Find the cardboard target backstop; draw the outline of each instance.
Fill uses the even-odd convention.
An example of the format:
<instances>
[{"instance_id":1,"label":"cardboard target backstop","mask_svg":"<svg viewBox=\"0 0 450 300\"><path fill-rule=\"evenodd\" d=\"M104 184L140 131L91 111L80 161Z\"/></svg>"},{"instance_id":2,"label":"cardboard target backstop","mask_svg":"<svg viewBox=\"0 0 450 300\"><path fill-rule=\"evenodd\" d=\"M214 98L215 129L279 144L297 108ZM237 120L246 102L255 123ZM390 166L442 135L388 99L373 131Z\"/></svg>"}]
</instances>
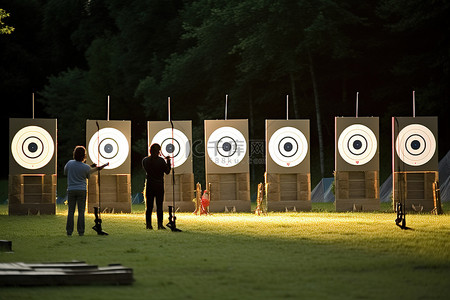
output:
<instances>
[{"instance_id":1,"label":"cardboard target backstop","mask_svg":"<svg viewBox=\"0 0 450 300\"><path fill-rule=\"evenodd\" d=\"M379 210L380 206L379 189L379 121L378 117L335 117L335 203L336 211L368 211Z\"/></svg>"},{"instance_id":2,"label":"cardboard target backstop","mask_svg":"<svg viewBox=\"0 0 450 300\"><path fill-rule=\"evenodd\" d=\"M393 205L396 210L396 203L405 200L406 209L410 211L430 211L434 209L433 191L433 183L439 181L438 166L438 117L392 117L392 159L393 185Z\"/></svg>"},{"instance_id":3,"label":"cardboard target backstop","mask_svg":"<svg viewBox=\"0 0 450 300\"><path fill-rule=\"evenodd\" d=\"M160 143L162 155L172 157L171 161L173 169L170 174L165 175L164 182L165 195L164 208L173 204L173 199L175 196L175 207L182 211L195 211L195 205L192 201L194 197L194 179L192 159L192 121L172 121L173 125L173 132L171 123L168 121L151 121L147 122L148 148L154 143ZM173 184L173 177L175 177L175 184Z\"/></svg>"},{"instance_id":4,"label":"cardboard target backstop","mask_svg":"<svg viewBox=\"0 0 450 300\"><path fill-rule=\"evenodd\" d=\"M310 137L309 120L266 120L266 166L267 200L268 210L273 211L298 210L311 210L311 185L310 162Z\"/></svg>"},{"instance_id":5,"label":"cardboard target backstop","mask_svg":"<svg viewBox=\"0 0 450 300\"><path fill-rule=\"evenodd\" d=\"M23 119L13 118L9 120L10 130L9 173L8 191L9 209L9 215L42 214L55 214L56 210L56 184L57 178L56 173L57 151L56 147L57 143L57 119Z\"/></svg>"},{"instance_id":6,"label":"cardboard target backstop","mask_svg":"<svg viewBox=\"0 0 450 300\"><path fill-rule=\"evenodd\" d=\"M217 212L222 212L226 210L249 212L251 208L250 195L249 154L248 123L247 118L238 120L205 120L205 159L206 185L210 184L211 201L210 204L210 211Z\"/></svg>"},{"instance_id":7,"label":"cardboard target backstop","mask_svg":"<svg viewBox=\"0 0 450 300\"><path fill-rule=\"evenodd\" d=\"M105 212L126 213L131 212L131 160L130 156L131 142L131 121L116 121L94 120L86 120L86 139L87 159L86 163L90 165L94 163L100 166L109 163L100 173L100 181L98 176L98 172L92 173L88 182L88 212L93 213L93 208L99 206L99 197L100 201L101 210Z\"/></svg>"}]
</instances>

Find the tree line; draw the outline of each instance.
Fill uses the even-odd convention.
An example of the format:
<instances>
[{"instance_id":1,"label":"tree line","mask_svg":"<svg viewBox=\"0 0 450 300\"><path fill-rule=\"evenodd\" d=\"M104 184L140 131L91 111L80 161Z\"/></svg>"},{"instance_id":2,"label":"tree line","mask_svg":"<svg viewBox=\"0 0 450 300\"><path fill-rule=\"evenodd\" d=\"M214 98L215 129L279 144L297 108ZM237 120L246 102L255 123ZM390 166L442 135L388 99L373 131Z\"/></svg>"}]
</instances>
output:
<instances>
[{"instance_id":1,"label":"tree line","mask_svg":"<svg viewBox=\"0 0 450 300\"><path fill-rule=\"evenodd\" d=\"M31 93L36 91L40 116L58 118L58 151L59 169L69 159L74 145L85 143L85 119L106 119L106 96L111 94L111 119L133 120L133 164L137 169L146 150L146 120L167 120L167 96L172 98L172 118L193 120L193 140L203 140L203 120L223 118L225 94L229 95L228 118L248 118L251 139L264 140L264 119L286 119L285 97L289 94L290 104L289 118L311 119L311 160L313 181L332 176L334 168L334 116L355 116L355 96L359 92L359 116L380 116L381 179L386 178L390 172L391 130L390 116L412 116L411 91L416 90L417 115L439 115L440 136L439 141L440 157L450 148L450 143L444 136L448 135L450 44L450 2L443 0L379 0L375 1L337 0L116 0L15 0L0 5L10 15L5 21L16 30L10 34L0 36L0 83L3 97L13 103L7 117L29 117ZM263 164L252 164L252 175L262 181ZM193 159L197 174L203 173L204 158L199 155Z\"/></svg>"}]
</instances>

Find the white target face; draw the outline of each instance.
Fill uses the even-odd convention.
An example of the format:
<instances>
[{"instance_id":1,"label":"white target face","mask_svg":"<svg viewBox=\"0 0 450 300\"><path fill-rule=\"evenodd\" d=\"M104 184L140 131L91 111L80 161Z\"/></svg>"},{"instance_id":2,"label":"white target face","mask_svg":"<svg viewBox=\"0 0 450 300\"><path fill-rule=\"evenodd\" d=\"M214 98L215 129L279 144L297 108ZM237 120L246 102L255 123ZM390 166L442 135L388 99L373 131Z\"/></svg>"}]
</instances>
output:
<instances>
[{"instance_id":1,"label":"white target face","mask_svg":"<svg viewBox=\"0 0 450 300\"><path fill-rule=\"evenodd\" d=\"M436 150L436 141L432 132L425 126L418 124L411 124L402 129L398 134L395 145L398 157L405 163L412 166L420 166L428 162L433 156Z\"/></svg>"},{"instance_id":2,"label":"white target face","mask_svg":"<svg viewBox=\"0 0 450 300\"><path fill-rule=\"evenodd\" d=\"M212 133L208 139L207 144L207 151L210 158L216 165L223 167L232 167L240 163L244 157L246 153L247 149L247 143L244 137L240 131L232 127L222 127L217 129Z\"/></svg>"},{"instance_id":3,"label":"white target face","mask_svg":"<svg viewBox=\"0 0 450 300\"><path fill-rule=\"evenodd\" d=\"M274 162L283 167L293 167L301 163L305 158L308 152L308 143L306 138L304 134L299 130L293 127L284 127L277 130L271 137L269 141L268 150L270 155Z\"/></svg>"},{"instance_id":4,"label":"white target face","mask_svg":"<svg viewBox=\"0 0 450 300\"><path fill-rule=\"evenodd\" d=\"M151 144L158 143L161 147L161 152L164 157L170 156L171 158L172 167L177 167L182 165L186 161L189 156L190 152L190 144L189 140L184 133L177 129L173 129L173 136L171 128L167 128L158 132L152 139Z\"/></svg>"},{"instance_id":5,"label":"white target face","mask_svg":"<svg viewBox=\"0 0 450 300\"><path fill-rule=\"evenodd\" d=\"M369 162L373 158L377 151L377 139L375 135L371 129L366 126L360 124L356 124L349 126L344 130L343 130L338 140L338 150L341 157L348 163L352 165L363 165Z\"/></svg>"},{"instance_id":6,"label":"white target face","mask_svg":"<svg viewBox=\"0 0 450 300\"><path fill-rule=\"evenodd\" d=\"M91 160L100 166L108 163L110 164L104 168L106 169L114 169L122 165L126 160L129 154L129 146L128 141L124 134L120 131L114 128L103 128L94 134L89 141L88 150Z\"/></svg>"},{"instance_id":7,"label":"white target face","mask_svg":"<svg viewBox=\"0 0 450 300\"><path fill-rule=\"evenodd\" d=\"M19 165L27 169L38 169L43 167L49 163L53 156L55 151L54 141L49 133L41 127L35 126L27 126L18 131L14 137L11 144L11 151L14 159Z\"/></svg>"}]
</instances>

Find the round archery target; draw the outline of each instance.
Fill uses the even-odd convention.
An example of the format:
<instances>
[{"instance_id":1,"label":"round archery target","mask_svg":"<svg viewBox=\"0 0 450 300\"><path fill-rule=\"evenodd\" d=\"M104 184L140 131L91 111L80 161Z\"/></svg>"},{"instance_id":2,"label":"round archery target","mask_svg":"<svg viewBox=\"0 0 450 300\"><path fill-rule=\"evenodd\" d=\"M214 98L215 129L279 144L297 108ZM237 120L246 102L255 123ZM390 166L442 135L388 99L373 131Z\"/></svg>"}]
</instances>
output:
<instances>
[{"instance_id":1,"label":"round archery target","mask_svg":"<svg viewBox=\"0 0 450 300\"><path fill-rule=\"evenodd\" d=\"M55 151L54 141L50 134L43 128L36 126L27 126L18 131L13 138L11 145L11 150L14 160L21 166L27 169L38 169L43 167L49 163L53 156Z\"/></svg>"},{"instance_id":2,"label":"round archery target","mask_svg":"<svg viewBox=\"0 0 450 300\"><path fill-rule=\"evenodd\" d=\"M246 153L247 149L247 143L244 137L240 131L232 127L220 127L213 132L208 139L207 146L207 151L210 158L216 165L223 167L232 167L240 163L244 157Z\"/></svg>"},{"instance_id":3,"label":"round archery target","mask_svg":"<svg viewBox=\"0 0 450 300\"><path fill-rule=\"evenodd\" d=\"M338 150L341 157L348 163L354 165L363 165L369 162L373 158L377 151L377 139L375 135L371 129L366 126L359 124L355 124L350 126L343 130L339 137L338 142Z\"/></svg>"},{"instance_id":4,"label":"round archery target","mask_svg":"<svg viewBox=\"0 0 450 300\"><path fill-rule=\"evenodd\" d=\"M403 128L399 133L396 140L396 151L399 158L405 163L412 166L419 166L428 162L433 156L436 150L436 141L432 132L425 126L418 124L412 124Z\"/></svg>"},{"instance_id":5,"label":"round archery target","mask_svg":"<svg viewBox=\"0 0 450 300\"><path fill-rule=\"evenodd\" d=\"M162 156L166 157L168 156L172 158L172 167L177 167L182 165L186 161L189 156L190 152L190 144L189 140L183 132L177 129L173 129L173 135L171 128L167 128L158 132L152 139L151 144L158 143L161 147Z\"/></svg>"},{"instance_id":6,"label":"round archery target","mask_svg":"<svg viewBox=\"0 0 450 300\"><path fill-rule=\"evenodd\" d=\"M108 163L110 164L104 168L106 169L114 169L118 167L123 164L126 160L129 154L129 146L128 141L124 134L120 131L114 128L103 128L94 134L91 138L88 147L89 156L93 162L100 166Z\"/></svg>"},{"instance_id":7,"label":"round archery target","mask_svg":"<svg viewBox=\"0 0 450 300\"><path fill-rule=\"evenodd\" d=\"M269 141L268 150L270 155L274 162L283 167L293 167L299 164L303 161L306 156L308 152L308 143L306 138L304 134L299 130L293 127L282 127L276 131L271 137Z\"/></svg>"}]
</instances>

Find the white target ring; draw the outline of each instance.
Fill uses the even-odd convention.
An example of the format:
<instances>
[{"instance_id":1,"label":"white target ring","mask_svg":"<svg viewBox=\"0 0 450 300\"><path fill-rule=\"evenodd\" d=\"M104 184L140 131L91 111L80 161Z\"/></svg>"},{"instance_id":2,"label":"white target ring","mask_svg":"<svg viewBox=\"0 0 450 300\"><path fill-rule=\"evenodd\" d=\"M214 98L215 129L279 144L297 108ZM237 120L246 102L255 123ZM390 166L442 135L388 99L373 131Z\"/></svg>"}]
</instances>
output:
<instances>
[{"instance_id":1,"label":"white target ring","mask_svg":"<svg viewBox=\"0 0 450 300\"><path fill-rule=\"evenodd\" d=\"M412 124L403 128L398 134L395 145L398 157L405 163L412 166L420 166L426 163L434 156L436 149L436 141L432 132L425 126L418 124Z\"/></svg>"},{"instance_id":2,"label":"white target ring","mask_svg":"<svg viewBox=\"0 0 450 300\"><path fill-rule=\"evenodd\" d=\"M240 131L232 127L220 127L213 132L209 137L207 143L207 151L210 158L216 165L223 167L232 167L238 164L242 161L246 154L247 150L247 143L244 137Z\"/></svg>"},{"instance_id":3,"label":"white target ring","mask_svg":"<svg viewBox=\"0 0 450 300\"><path fill-rule=\"evenodd\" d=\"M177 129L173 129L173 137L172 134L172 128L167 128L158 132L152 139L151 144L158 143L161 147L162 156L166 157L168 156L172 158L171 162L173 167L178 167L185 163L189 156L190 152L190 144L189 140L185 134L181 131Z\"/></svg>"},{"instance_id":4,"label":"white target ring","mask_svg":"<svg viewBox=\"0 0 450 300\"><path fill-rule=\"evenodd\" d=\"M269 141L268 150L270 155L274 162L283 167L292 167L296 166L302 162L305 158L308 152L308 143L306 138L304 134L299 130L293 127L282 127L276 131L271 137Z\"/></svg>"},{"instance_id":5,"label":"white target ring","mask_svg":"<svg viewBox=\"0 0 450 300\"><path fill-rule=\"evenodd\" d=\"M110 164L104 168L106 169L114 169L120 166L125 162L128 157L129 153L129 144L127 139L124 134L120 131L114 128L102 128L92 136L89 142L88 149L89 155L92 161L98 165L103 165L108 163Z\"/></svg>"},{"instance_id":6,"label":"white target ring","mask_svg":"<svg viewBox=\"0 0 450 300\"><path fill-rule=\"evenodd\" d=\"M38 169L43 167L49 163L53 156L55 151L55 147L53 139L47 131L41 127L35 126L27 126L18 131L13 138L11 145L11 150L14 160L21 166L27 169Z\"/></svg>"},{"instance_id":7,"label":"white target ring","mask_svg":"<svg viewBox=\"0 0 450 300\"><path fill-rule=\"evenodd\" d=\"M349 126L343 130L339 137L338 142L338 150L341 157L348 163L352 165L363 165L371 161L375 155L377 151L377 139L375 135L371 129L364 125L360 124L355 124Z\"/></svg>"}]
</instances>

